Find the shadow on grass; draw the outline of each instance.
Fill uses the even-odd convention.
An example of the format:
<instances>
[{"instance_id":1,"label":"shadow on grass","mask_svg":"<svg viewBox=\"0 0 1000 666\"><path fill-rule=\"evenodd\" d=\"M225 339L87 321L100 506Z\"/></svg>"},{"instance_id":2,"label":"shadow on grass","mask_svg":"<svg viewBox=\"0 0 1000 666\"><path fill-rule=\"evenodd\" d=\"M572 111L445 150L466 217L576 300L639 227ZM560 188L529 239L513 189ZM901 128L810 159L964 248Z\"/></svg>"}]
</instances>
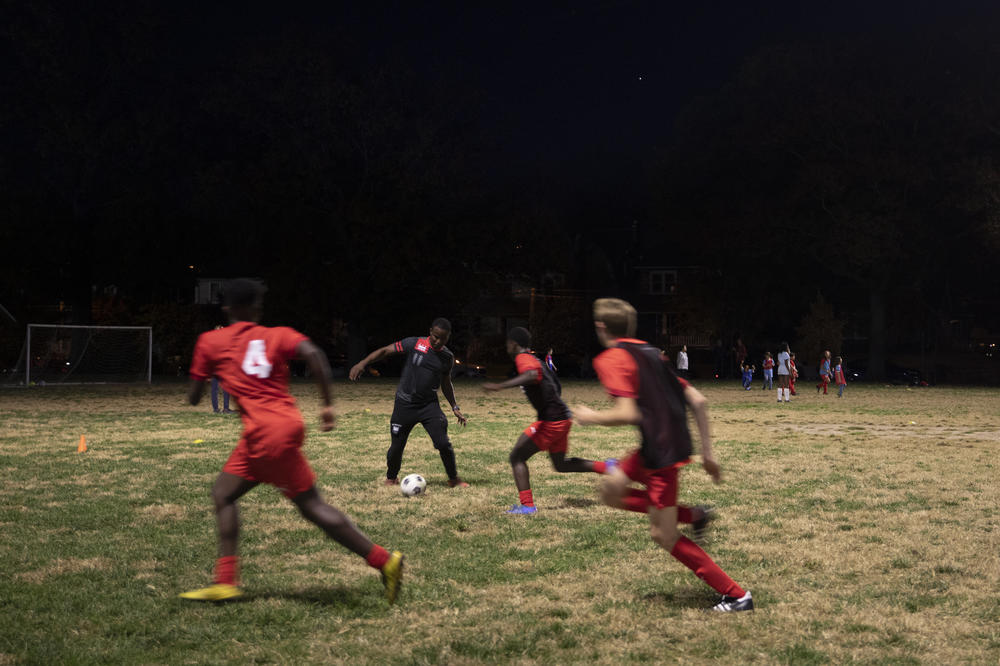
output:
<instances>
[{"instance_id":1,"label":"shadow on grass","mask_svg":"<svg viewBox=\"0 0 1000 666\"><path fill-rule=\"evenodd\" d=\"M317 605L358 609L371 605L373 598L380 599L382 597L373 597L371 590L363 591L355 588L338 586L339 587L312 587L293 590L265 589L248 593L234 601L241 602L269 599L274 599L306 603L312 605Z\"/></svg>"},{"instance_id":2,"label":"shadow on grass","mask_svg":"<svg viewBox=\"0 0 1000 666\"><path fill-rule=\"evenodd\" d=\"M706 594L704 590L691 587L668 591L656 591L644 593L639 597L642 601L660 605L669 606L679 609L690 609L709 610L718 600L718 595Z\"/></svg>"},{"instance_id":3,"label":"shadow on grass","mask_svg":"<svg viewBox=\"0 0 1000 666\"><path fill-rule=\"evenodd\" d=\"M564 499L563 506L569 508L588 508L600 504L600 502L594 499L579 497L570 497Z\"/></svg>"}]
</instances>

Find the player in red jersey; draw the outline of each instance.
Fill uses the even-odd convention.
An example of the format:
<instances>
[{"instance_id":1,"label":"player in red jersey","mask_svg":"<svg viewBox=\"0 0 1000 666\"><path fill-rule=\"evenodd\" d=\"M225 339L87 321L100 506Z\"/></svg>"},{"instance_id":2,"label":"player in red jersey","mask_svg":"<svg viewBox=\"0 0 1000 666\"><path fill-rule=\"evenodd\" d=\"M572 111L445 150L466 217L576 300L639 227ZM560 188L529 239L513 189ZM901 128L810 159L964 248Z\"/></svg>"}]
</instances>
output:
<instances>
[{"instance_id":1,"label":"player in red jersey","mask_svg":"<svg viewBox=\"0 0 1000 666\"><path fill-rule=\"evenodd\" d=\"M212 490L219 536L219 556L216 564L214 585L180 594L182 598L203 601L222 601L240 596L238 548L239 526L237 500L260 483L272 484L294 503L304 518L321 528L331 538L363 558L381 573L389 603L395 602L401 583L404 556L376 545L354 525L346 515L324 501L315 487L315 476L301 451L306 427L288 387L288 361L293 358L304 359L318 382L323 404L320 412L321 430L330 431L335 424L329 368L325 355L304 335L288 327L271 328L259 326L263 289L251 280L233 280L226 287L224 309L231 323L227 328L205 332L198 338L190 371L189 402L196 406L201 400L206 379L217 375L224 389L237 398L244 427L243 435L215 482Z\"/></svg>"},{"instance_id":2,"label":"player in red jersey","mask_svg":"<svg viewBox=\"0 0 1000 666\"><path fill-rule=\"evenodd\" d=\"M614 461L593 461L580 458L566 458L568 447L568 435L572 424L570 411L561 398L561 386L554 372L530 352L531 334L521 326L509 330L506 345L507 352L515 362L519 375L501 383L484 383L484 391L491 392L520 386L537 412L538 420L527 427L518 439L509 457L516 486L519 492L519 502L506 512L512 514L534 514L537 510L534 504L527 464L528 459L540 451L548 451L554 470L561 473L578 472L593 472L602 474L614 465Z\"/></svg>"},{"instance_id":3,"label":"player in red jersey","mask_svg":"<svg viewBox=\"0 0 1000 666\"><path fill-rule=\"evenodd\" d=\"M721 470L712 453L706 401L703 395L684 380L677 378L659 356L658 350L644 342L633 338L636 325L636 312L630 304L618 299L598 299L594 304L595 331L605 350L594 361L594 367L603 385L614 400L614 407L598 412L585 407L574 408L575 420L582 425L637 425L641 435L641 446L607 476L602 488L602 500L610 506L649 514L652 539L723 596L713 609L721 612L753 610L752 595L735 582L694 542L679 533L677 522L693 523L697 531L703 530L708 516L703 508L677 505L679 468L689 463L692 449L686 416L686 406L693 411L701 439L703 467L717 484L721 478ZM628 487L632 481L646 486L643 490Z\"/></svg>"}]
</instances>

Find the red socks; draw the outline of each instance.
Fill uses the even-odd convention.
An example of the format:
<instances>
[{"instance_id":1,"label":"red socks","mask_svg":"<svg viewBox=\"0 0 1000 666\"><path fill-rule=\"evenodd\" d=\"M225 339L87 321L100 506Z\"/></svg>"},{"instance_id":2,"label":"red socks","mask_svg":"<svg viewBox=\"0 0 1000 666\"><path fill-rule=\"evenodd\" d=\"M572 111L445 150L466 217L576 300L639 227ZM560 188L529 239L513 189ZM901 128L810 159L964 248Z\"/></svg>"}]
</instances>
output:
<instances>
[{"instance_id":1,"label":"red socks","mask_svg":"<svg viewBox=\"0 0 1000 666\"><path fill-rule=\"evenodd\" d=\"M528 507L532 507L534 506L532 490L528 488L527 490L519 491L519 501L522 506Z\"/></svg>"},{"instance_id":2,"label":"red socks","mask_svg":"<svg viewBox=\"0 0 1000 666\"><path fill-rule=\"evenodd\" d=\"M602 461L593 461L592 465L593 469L593 472L600 474L605 474L607 470L607 466L606 462Z\"/></svg>"},{"instance_id":3,"label":"red socks","mask_svg":"<svg viewBox=\"0 0 1000 666\"><path fill-rule=\"evenodd\" d=\"M744 595L745 591L736 583L697 545L685 536L681 536L670 553L674 557L691 570L701 579L722 595L734 596L738 598Z\"/></svg>"},{"instance_id":4,"label":"red socks","mask_svg":"<svg viewBox=\"0 0 1000 666\"><path fill-rule=\"evenodd\" d=\"M381 570L390 557L390 553L382 547L374 544L365 559L369 566Z\"/></svg>"},{"instance_id":5,"label":"red socks","mask_svg":"<svg viewBox=\"0 0 1000 666\"><path fill-rule=\"evenodd\" d=\"M215 575L214 582L217 584L226 584L235 586L239 584L239 560L238 556L224 556L218 558L215 567Z\"/></svg>"}]
</instances>

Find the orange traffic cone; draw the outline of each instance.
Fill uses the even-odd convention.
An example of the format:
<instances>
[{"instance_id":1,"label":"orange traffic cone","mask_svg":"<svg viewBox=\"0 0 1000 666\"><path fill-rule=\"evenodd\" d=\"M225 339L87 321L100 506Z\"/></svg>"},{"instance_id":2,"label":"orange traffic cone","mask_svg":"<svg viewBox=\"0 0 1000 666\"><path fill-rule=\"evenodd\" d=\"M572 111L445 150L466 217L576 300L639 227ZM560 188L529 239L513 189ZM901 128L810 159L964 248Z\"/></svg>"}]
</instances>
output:
<instances>
[{"instance_id":1,"label":"orange traffic cone","mask_svg":"<svg viewBox=\"0 0 1000 666\"><path fill-rule=\"evenodd\" d=\"M84 435L81 435L78 446L77 451L78 453L82 453L87 451L87 445L86 440Z\"/></svg>"}]
</instances>

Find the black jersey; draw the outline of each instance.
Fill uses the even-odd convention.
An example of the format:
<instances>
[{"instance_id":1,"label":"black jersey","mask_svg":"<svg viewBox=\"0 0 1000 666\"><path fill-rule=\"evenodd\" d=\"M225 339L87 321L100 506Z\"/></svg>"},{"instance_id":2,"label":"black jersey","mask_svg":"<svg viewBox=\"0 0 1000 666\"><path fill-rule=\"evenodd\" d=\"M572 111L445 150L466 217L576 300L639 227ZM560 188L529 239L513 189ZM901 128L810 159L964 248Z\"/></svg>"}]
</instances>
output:
<instances>
[{"instance_id":1,"label":"black jersey","mask_svg":"<svg viewBox=\"0 0 1000 666\"><path fill-rule=\"evenodd\" d=\"M683 394L683 385L660 356L659 350L643 343L638 344L619 340L617 347L623 349L634 359L638 373L638 393L637 404L641 413L640 429L642 436L641 452L647 467L654 469L663 468L688 459L692 452L692 444L686 417L686 404Z\"/></svg>"},{"instance_id":2,"label":"black jersey","mask_svg":"<svg viewBox=\"0 0 1000 666\"><path fill-rule=\"evenodd\" d=\"M561 398L561 386L556 375L533 354L524 352L516 355L515 362L519 374L528 371L535 371L537 380L521 387L531 404L535 408L540 421L559 421L571 419L571 412Z\"/></svg>"},{"instance_id":3,"label":"black jersey","mask_svg":"<svg viewBox=\"0 0 1000 666\"><path fill-rule=\"evenodd\" d=\"M454 355L446 346L435 351L427 338L409 337L395 343L395 350L406 354L401 377L396 394L396 399L406 403L421 405L438 401L437 391L440 385L442 376L450 375L454 364Z\"/></svg>"}]
</instances>

